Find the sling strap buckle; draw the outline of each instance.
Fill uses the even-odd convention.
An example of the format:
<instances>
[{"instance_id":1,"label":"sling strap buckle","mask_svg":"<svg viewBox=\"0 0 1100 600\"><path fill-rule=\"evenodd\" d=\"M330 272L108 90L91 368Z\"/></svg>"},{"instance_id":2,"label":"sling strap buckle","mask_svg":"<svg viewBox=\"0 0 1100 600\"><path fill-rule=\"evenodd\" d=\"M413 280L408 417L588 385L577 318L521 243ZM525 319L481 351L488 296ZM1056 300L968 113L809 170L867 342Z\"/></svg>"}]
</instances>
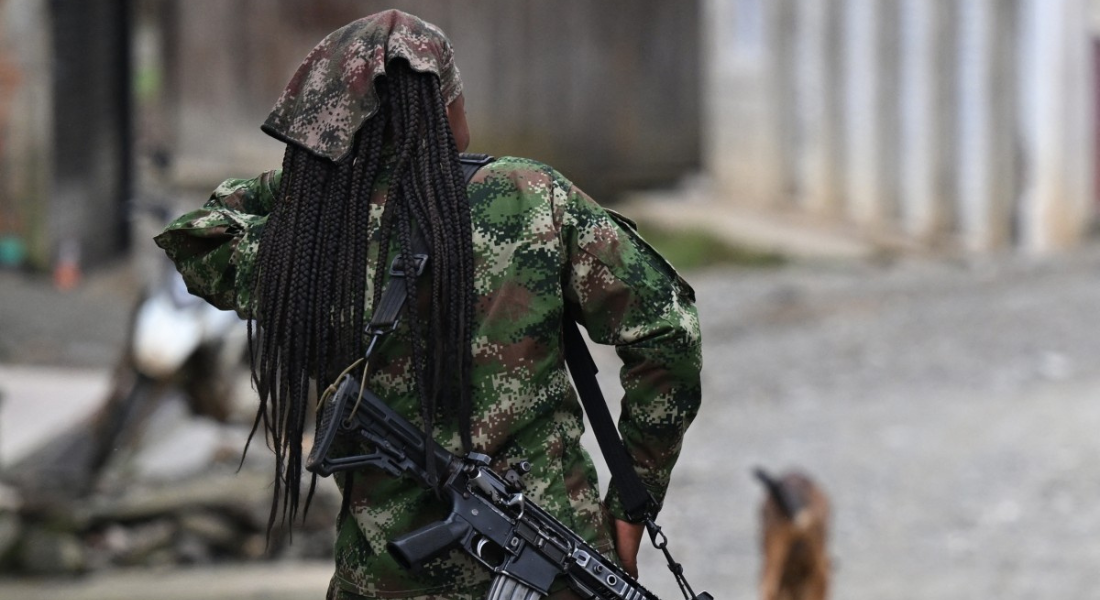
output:
<instances>
[{"instance_id":1,"label":"sling strap buckle","mask_svg":"<svg viewBox=\"0 0 1100 600\"><path fill-rule=\"evenodd\" d=\"M408 273L408 268L411 262L413 269L412 276L417 277L423 274L428 262L429 256L423 253L417 253L412 255L412 261L405 260L404 254L398 254L392 261L389 271L390 277L406 277Z\"/></svg>"}]
</instances>

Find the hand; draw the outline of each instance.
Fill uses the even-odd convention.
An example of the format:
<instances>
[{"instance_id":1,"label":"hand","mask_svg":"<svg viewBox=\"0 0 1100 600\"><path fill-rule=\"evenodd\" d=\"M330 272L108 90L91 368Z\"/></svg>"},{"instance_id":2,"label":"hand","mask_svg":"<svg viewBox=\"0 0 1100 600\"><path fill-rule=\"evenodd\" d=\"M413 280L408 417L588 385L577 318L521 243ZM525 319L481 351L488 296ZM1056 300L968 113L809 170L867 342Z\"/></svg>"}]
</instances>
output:
<instances>
[{"instance_id":1,"label":"hand","mask_svg":"<svg viewBox=\"0 0 1100 600\"><path fill-rule=\"evenodd\" d=\"M638 570L637 557L640 547L643 534L645 530L645 525L631 523L617 519L613 519L613 530L616 552L625 571L634 578L638 579Z\"/></svg>"}]
</instances>

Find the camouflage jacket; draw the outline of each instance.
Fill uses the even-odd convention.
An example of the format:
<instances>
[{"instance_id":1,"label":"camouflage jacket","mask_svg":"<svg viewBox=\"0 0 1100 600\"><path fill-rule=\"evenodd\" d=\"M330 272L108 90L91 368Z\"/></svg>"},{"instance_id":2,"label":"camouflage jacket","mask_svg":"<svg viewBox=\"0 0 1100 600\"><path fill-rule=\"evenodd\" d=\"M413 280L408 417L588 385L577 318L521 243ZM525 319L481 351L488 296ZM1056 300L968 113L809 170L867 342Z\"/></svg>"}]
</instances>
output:
<instances>
[{"instance_id":1,"label":"camouflage jacket","mask_svg":"<svg viewBox=\"0 0 1100 600\"><path fill-rule=\"evenodd\" d=\"M582 411L564 365L561 340L563 314L569 304L594 342L614 345L623 362L621 380L625 390L619 428L644 483L659 502L663 499L686 430L700 404L701 339L692 289L636 232L631 222L601 207L552 168L526 159L502 158L478 171L468 187L473 226L477 315L473 345L474 449L494 457L498 468L526 458L535 468L524 478L532 498L604 553L613 554L609 515L623 515L615 490L601 503L595 470L580 441L583 430ZM336 542L334 587L362 596L388 598L444 594L454 598L484 598L489 576L482 567L457 551L415 574L402 571L384 550L387 540L445 516L446 506L410 481L394 479L373 469L336 479L350 503L350 517L341 521ZM191 291L216 305L250 317L250 282L260 234L278 185L279 174L272 171L254 180L226 180L202 209L177 218L156 240L176 263ZM411 371L405 329L399 327L377 350L378 370L368 385L397 410L419 426L418 403L407 374ZM388 182L380 176L373 193L372 218L380 218ZM457 432L440 425L434 437L455 452L461 447Z\"/></svg>"}]
</instances>

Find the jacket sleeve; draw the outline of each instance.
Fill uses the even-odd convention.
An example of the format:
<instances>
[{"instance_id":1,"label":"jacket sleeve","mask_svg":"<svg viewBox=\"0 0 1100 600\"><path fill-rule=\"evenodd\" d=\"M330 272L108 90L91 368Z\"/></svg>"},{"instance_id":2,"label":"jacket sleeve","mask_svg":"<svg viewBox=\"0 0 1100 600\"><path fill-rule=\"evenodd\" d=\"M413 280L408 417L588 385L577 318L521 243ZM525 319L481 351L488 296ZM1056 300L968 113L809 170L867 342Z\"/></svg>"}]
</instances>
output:
<instances>
[{"instance_id":1,"label":"jacket sleeve","mask_svg":"<svg viewBox=\"0 0 1100 600\"><path fill-rule=\"evenodd\" d=\"M269 171L254 179L229 179L218 186L202 208L185 214L169 224L163 232L154 238L155 243L164 250L182 275L189 291L222 310L235 310L243 319L252 317L252 279L260 237L271 210L281 177L280 171Z\"/></svg>"},{"instance_id":2,"label":"jacket sleeve","mask_svg":"<svg viewBox=\"0 0 1100 600\"><path fill-rule=\"evenodd\" d=\"M693 290L654 249L638 235L632 222L600 206L577 188L570 186L562 213L562 237L569 255L564 286L565 297L594 342L613 345L623 362L619 378L625 391L618 428L643 483L659 504L663 502L672 471L680 452L685 431L698 412L701 399L701 337ZM608 508L616 518L625 519L624 509L613 484L607 498Z\"/></svg>"}]
</instances>

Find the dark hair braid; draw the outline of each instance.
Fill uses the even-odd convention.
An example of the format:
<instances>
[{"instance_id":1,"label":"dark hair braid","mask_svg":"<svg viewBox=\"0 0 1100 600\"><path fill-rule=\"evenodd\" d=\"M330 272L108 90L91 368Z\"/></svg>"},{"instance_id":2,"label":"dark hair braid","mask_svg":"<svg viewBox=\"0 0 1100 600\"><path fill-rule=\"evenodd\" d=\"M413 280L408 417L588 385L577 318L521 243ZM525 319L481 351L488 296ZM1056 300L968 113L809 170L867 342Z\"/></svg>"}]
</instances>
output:
<instances>
[{"instance_id":1,"label":"dark hair braid","mask_svg":"<svg viewBox=\"0 0 1100 600\"><path fill-rule=\"evenodd\" d=\"M435 75L416 73L401 59L389 63L386 76L376 82L381 108L357 133L351 156L335 164L291 143L287 146L278 198L262 235L253 287L256 325L249 323L253 378L261 400L249 440L263 423L277 462L269 529L275 524L281 502L283 520L295 518L299 504L302 442L312 379L319 394L344 367L365 353L364 327L368 319L367 277L373 274L370 306L378 307L388 270L391 244L404 256L411 255L417 230L430 248L429 273L429 310L418 311L419 286L416 278L406 278L404 320L408 325L415 382L425 431L432 434L437 416L457 423L465 450L471 449L471 394L469 373L474 309L472 233L468 204L457 151ZM378 230L371 226L371 195L382 172L389 172L389 186ZM377 240L379 252L372 266L366 249ZM456 361L463 367L453 376L445 366ZM387 138L392 142L392 154L383 149ZM311 483L306 508L314 490Z\"/></svg>"},{"instance_id":2,"label":"dark hair braid","mask_svg":"<svg viewBox=\"0 0 1100 600\"><path fill-rule=\"evenodd\" d=\"M463 348L471 348L476 305L472 301L464 304L454 303L446 304L447 314L445 318L452 328L447 337L457 345L456 354L460 360L460 368L455 372L457 389L469 391L472 366L472 352L457 350ZM469 235L457 239L458 247L452 255L455 259L451 273L454 279L454 285L473 285L473 237ZM456 163L433 157L433 163L441 166L444 195L448 197L465 197L465 176L461 167ZM436 143L428 145L430 149L455 147L456 143L443 104L438 102L429 104L434 108L434 118L431 122ZM441 205L453 227L463 231L472 231L471 215L466 202ZM471 398L468 393L459 397L453 405L457 410L458 423L469 423L472 417ZM470 430L462 431L464 447L471 447ZM426 88L425 93L430 94L432 90Z\"/></svg>"}]
</instances>

